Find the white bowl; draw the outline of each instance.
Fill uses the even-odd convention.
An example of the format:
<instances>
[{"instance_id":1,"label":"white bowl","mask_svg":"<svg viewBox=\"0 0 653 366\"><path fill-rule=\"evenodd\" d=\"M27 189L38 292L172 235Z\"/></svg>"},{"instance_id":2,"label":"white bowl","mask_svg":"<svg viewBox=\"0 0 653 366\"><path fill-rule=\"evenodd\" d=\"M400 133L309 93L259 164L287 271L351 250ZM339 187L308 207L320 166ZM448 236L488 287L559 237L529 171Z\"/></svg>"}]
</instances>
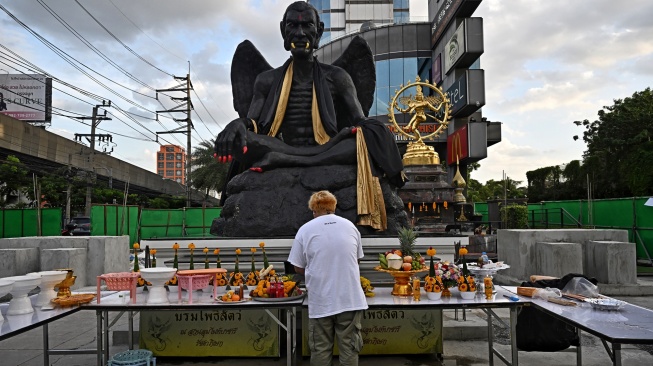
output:
<instances>
[{"instance_id":1,"label":"white bowl","mask_svg":"<svg viewBox=\"0 0 653 366\"><path fill-rule=\"evenodd\" d=\"M0 297L4 296L10 292L13 286L14 281L4 279L0 279ZM4 319L1 313L0 314L0 322Z\"/></svg>"},{"instance_id":2,"label":"white bowl","mask_svg":"<svg viewBox=\"0 0 653 366\"><path fill-rule=\"evenodd\" d=\"M55 285L56 285L65 279L68 273L67 271L60 271L44 271L33 273L35 275L40 277L41 281L39 285L41 291L38 296L36 301L35 306L40 306L49 305L51 300L57 297L57 291L54 290Z\"/></svg>"},{"instance_id":3,"label":"white bowl","mask_svg":"<svg viewBox=\"0 0 653 366\"><path fill-rule=\"evenodd\" d=\"M426 292L427 298L430 300L440 300L441 298L442 292Z\"/></svg>"},{"instance_id":4,"label":"white bowl","mask_svg":"<svg viewBox=\"0 0 653 366\"><path fill-rule=\"evenodd\" d=\"M475 296L476 292L474 291L461 291L460 294L461 298L465 299L466 300L473 300Z\"/></svg>"},{"instance_id":5,"label":"white bowl","mask_svg":"<svg viewBox=\"0 0 653 366\"><path fill-rule=\"evenodd\" d=\"M22 276L8 277L4 280L13 281L13 286L10 292L12 296L6 315L18 315L32 313L34 310L30 300L27 296L29 292L37 287L41 281L41 277L33 274L30 274Z\"/></svg>"},{"instance_id":6,"label":"white bowl","mask_svg":"<svg viewBox=\"0 0 653 366\"><path fill-rule=\"evenodd\" d=\"M169 303L167 291L164 286L167 281L173 278L177 270L175 268L161 267L155 267L153 268L144 268L140 270L141 276L144 280L151 283L153 285L148 287L148 295L147 304L165 304Z\"/></svg>"}]
</instances>

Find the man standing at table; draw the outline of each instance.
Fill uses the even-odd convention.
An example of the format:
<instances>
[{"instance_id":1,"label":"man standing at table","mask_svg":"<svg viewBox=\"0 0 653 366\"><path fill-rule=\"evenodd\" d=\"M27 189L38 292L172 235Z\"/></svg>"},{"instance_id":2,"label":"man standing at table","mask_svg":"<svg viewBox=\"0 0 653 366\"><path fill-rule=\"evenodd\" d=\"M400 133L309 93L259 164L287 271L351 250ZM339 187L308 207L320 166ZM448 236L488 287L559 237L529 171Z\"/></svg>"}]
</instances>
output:
<instances>
[{"instance_id":1,"label":"man standing at table","mask_svg":"<svg viewBox=\"0 0 653 366\"><path fill-rule=\"evenodd\" d=\"M361 322L363 311L368 308L364 293L360 285L360 274L358 262L363 257L363 253L360 233L353 223L335 214L337 199L333 194L327 191L318 191L311 196L308 205L313 214L314 218L299 229L295 237L288 260L295 268L296 273L304 274L308 293L308 305L309 319L308 340L311 353L311 366L331 365L335 337L337 337L340 365L358 366L358 355L362 348Z\"/></svg>"}]
</instances>

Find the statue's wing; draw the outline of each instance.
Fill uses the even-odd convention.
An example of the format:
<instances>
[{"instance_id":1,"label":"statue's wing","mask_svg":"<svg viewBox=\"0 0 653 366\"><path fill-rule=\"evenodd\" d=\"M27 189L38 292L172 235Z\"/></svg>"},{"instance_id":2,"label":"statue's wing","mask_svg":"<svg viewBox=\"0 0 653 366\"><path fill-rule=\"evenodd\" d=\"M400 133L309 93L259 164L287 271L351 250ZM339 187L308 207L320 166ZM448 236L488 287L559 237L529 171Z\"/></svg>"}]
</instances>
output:
<instances>
[{"instance_id":1,"label":"statue's wing","mask_svg":"<svg viewBox=\"0 0 653 366\"><path fill-rule=\"evenodd\" d=\"M238 45L234 54L231 67L231 78L233 101L234 108L240 117L246 117L253 95L254 82L259 74L272 68L254 45L248 39Z\"/></svg>"},{"instance_id":2,"label":"statue's wing","mask_svg":"<svg viewBox=\"0 0 653 366\"><path fill-rule=\"evenodd\" d=\"M399 102L403 105L407 107L411 106L410 105L411 100L413 99L411 94L411 96L405 97L406 96L402 97L399 98Z\"/></svg>"},{"instance_id":3,"label":"statue's wing","mask_svg":"<svg viewBox=\"0 0 653 366\"><path fill-rule=\"evenodd\" d=\"M440 104L442 100L441 97L437 96L425 96L424 99L430 103L435 107L436 107Z\"/></svg>"},{"instance_id":4,"label":"statue's wing","mask_svg":"<svg viewBox=\"0 0 653 366\"><path fill-rule=\"evenodd\" d=\"M367 42L360 36L355 36L339 58L331 64L343 68L351 76L357 91L357 95L365 116L367 117L373 102L375 88L376 78L374 59L372 52Z\"/></svg>"}]
</instances>

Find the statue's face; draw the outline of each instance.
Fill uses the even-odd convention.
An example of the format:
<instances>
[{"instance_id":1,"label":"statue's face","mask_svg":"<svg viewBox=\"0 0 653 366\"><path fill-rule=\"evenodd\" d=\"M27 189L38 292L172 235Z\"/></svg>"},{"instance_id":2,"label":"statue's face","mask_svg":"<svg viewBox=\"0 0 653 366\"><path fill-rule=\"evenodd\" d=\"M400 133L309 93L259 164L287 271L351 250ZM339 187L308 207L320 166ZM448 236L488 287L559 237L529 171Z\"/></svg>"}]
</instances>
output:
<instances>
[{"instance_id":1,"label":"statue's face","mask_svg":"<svg viewBox=\"0 0 653 366\"><path fill-rule=\"evenodd\" d=\"M281 24L282 33L284 38L284 45L286 50L290 50L294 57L306 57L312 55L313 50L318 44L321 34L321 28L317 23L317 19L314 12L310 9L299 11L291 9L286 13L285 23Z\"/></svg>"}]
</instances>

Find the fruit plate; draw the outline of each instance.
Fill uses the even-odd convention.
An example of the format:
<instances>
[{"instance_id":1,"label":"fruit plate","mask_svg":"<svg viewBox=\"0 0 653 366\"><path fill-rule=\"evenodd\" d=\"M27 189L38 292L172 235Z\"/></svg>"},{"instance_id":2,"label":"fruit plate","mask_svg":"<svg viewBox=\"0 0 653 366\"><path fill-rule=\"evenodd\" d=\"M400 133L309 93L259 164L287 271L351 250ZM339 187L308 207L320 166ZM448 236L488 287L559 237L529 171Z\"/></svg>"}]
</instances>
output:
<instances>
[{"instance_id":1,"label":"fruit plate","mask_svg":"<svg viewBox=\"0 0 653 366\"><path fill-rule=\"evenodd\" d=\"M302 294L294 296L278 298L273 298L257 297L253 297L251 298L255 301L266 302L277 302L292 301L297 300L303 298L306 294L306 292L303 292Z\"/></svg>"},{"instance_id":2,"label":"fruit plate","mask_svg":"<svg viewBox=\"0 0 653 366\"><path fill-rule=\"evenodd\" d=\"M406 271L401 270L385 269L379 266L377 266L373 269L377 271L389 273L394 276L404 276L409 277L416 273L424 272L429 270L429 266L424 266L424 267L418 270L414 270Z\"/></svg>"},{"instance_id":3,"label":"fruit plate","mask_svg":"<svg viewBox=\"0 0 653 366\"><path fill-rule=\"evenodd\" d=\"M246 298L241 300L235 301L224 301L222 300L222 296L217 296L219 297L216 297L215 301L220 302L218 303L233 304L242 303L250 300L250 298Z\"/></svg>"}]
</instances>

